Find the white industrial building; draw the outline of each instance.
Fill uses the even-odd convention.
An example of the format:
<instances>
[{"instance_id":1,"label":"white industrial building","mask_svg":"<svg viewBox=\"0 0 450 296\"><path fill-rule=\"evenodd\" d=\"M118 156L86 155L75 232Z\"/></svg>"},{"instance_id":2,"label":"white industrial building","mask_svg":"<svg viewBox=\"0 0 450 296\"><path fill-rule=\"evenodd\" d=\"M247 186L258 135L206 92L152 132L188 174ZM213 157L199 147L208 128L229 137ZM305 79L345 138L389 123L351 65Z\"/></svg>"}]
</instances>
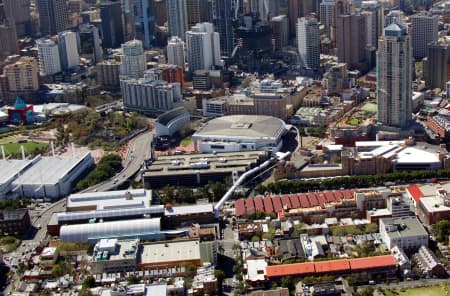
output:
<instances>
[{"instance_id":1,"label":"white industrial building","mask_svg":"<svg viewBox=\"0 0 450 296\"><path fill-rule=\"evenodd\" d=\"M32 165L22 172L18 174L16 178L11 182L11 190L13 194L29 198L36 198L57 199L68 195L72 190L81 176L89 170L95 164L89 152L80 157L71 157L67 158L57 157L45 157L39 156L32 160Z\"/></svg>"},{"instance_id":2,"label":"white industrial building","mask_svg":"<svg viewBox=\"0 0 450 296\"><path fill-rule=\"evenodd\" d=\"M225 152L233 152L263 150L277 152L281 149L283 143L282 138L287 131L287 126L281 119L269 116L255 115L232 115L213 119L206 123L192 136L194 144L198 151L202 153Z\"/></svg>"},{"instance_id":3,"label":"white industrial building","mask_svg":"<svg viewBox=\"0 0 450 296\"><path fill-rule=\"evenodd\" d=\"M160 218L152 218L150 219L140 219L124 221L117 221L85 224L67 225L62 226L60 230L60 239L64 242L95 242L101 239L116 238L131 238L148 239L155 235L159 235L160 231Z\"/></svg>"},{"instance_id":4,"label":"white industrial building","mask_svg":"<svg viewBox=\"0 0 450 296\"><path fill-rule=\"evenodd\" d=\"M31 160L26 160L4 159L0 160L0 197L5 196L11 191L12 187L12 182L17 179L19 175L27 169L36 159Z\"/></svg>"},{"instance_id":5,"label":"white industrial building","mask_svg":"<svg viewBox=\"0 0 450 296\"><path fill-rule=\"evenodd\" d=\"M152 198L152 191L143 189L136 189L132 190L107 191L103 192L93 192L73 194L67 198L67 212L86 211L99 211L114 210L137 209L149 208L151 206Z\"/></svg>"},{"instance_id":6,"label":"white industrial building","mask_svg":"<svg viewBox=\"0 0 450 296\"><path fill-rule=\"evenodd\" d=\"M379 220L379 230L382 240L390 250L396 246L406 251L415 251L423 245L428 247L428 242L429 236L427 232L420 222L416 217L408 216L407 217L389 218L384 218Z\"/></svg>"},{"instance_id":7,"label":"white industrial building","mask_svg":"<svg viewBox=\"0 0 450 296\"><path fill-rule=\"evenodd\" d=\"M190 115L188 111L183 107L178 107L164 113L157 118L155 122L155 126L156 136L171 136L185 127L189 124L190 120Z\"/></svg>"}]
</instances>

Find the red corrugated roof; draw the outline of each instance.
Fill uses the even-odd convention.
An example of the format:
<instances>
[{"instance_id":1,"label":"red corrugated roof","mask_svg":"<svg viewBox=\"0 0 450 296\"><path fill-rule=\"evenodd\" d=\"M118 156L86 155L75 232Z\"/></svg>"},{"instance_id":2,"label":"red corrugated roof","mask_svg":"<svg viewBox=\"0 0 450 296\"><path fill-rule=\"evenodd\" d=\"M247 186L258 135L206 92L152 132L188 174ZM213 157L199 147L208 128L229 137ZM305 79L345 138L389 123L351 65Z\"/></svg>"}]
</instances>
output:
<instances>
[{"instance_id":1,"label":"red corrugated roof","mask_svg":"<svg viewBox=\"0 0 450 296\"><path fill-rule=\"evenodd\" d=\"M272 197L273 207L274 205L274 211L277 212L281 211L283 209L281 200L279 196L276 196Z\"/></svg>"},{"instance_id":2,"label":"red corrugated roof","mask_svg":"<svg viewBox=\"0 0 450 296\"><path fill-rule=\"evenodd\" d=\"M256 212L264 212L264 204L262 198L262 197L258 196L260 197L255 197L254 200L255 208Z\"/></svg>"},{"instance_id":3,"label":"red corrugated roof","mask_svg":"<svg viewBox=\"0 0 450 296\"><path fill-rule=\"evenodd\" d=\"M396 266L396 262L395 258L391 255L386 255L384 256L366 257L362 258L350 259L350 266L351 270L361 270L379 268L384 268Z\"/></svg>"},{"instance_id":4,"label":"red corrugated roof","mask_svg":"<svg viewBox=\"0 0 450 296\"><path fill-rule=\"evenodd\" d=\"M341 190L342 193L345 199L351 199L353 196L352 191L347 189L345 190Z\"/></svg>"},{"instance_id":5,"label":"red corrugated roof","mask_svg":"<svg viewBox=\"0 0 450 296\"><path fill-rule=\"evenodd\" d=\"M325 195L327 202L333 202L335 201L335 197L333 193L331 192L325 192Z\"/></svg>"},{"instance_id":6,"label":"red corrugated roof","mask_svg":"<svg viewBox=\"0 0 450 296\"><path fill-rule=\"evenodd\" d=\"M254 214L255 212L255 206L253 198L247 198L245 201L245 205L247 214Z\"/></svg>"},{"instance_id":7,"label":"red corrugated roof","mask_svg":"<svg viewBox=\"0 0 450 296\"><path fill-rule=\"evenodd\" d=\"M419 201L424 195L423 193L417 185L411 185L406 188L409 193L415 201L417 205L419 202Z\"/></svg>"},{"instance_id":8,"label":"red corrugated roof","mask_svg":"<svg viewBox=\"0 0 450 296\"><path fill-rule=\"evenodd\" d=\"M321 193L317 193L316 196L318 200L320 205L324 205L326 202L326 198L324 193L320 192Z\"/></svg>"},{"instance_id":9,"label":"red corrugated roof","mask_svg":"<svg viewBox=\"0 0 450 296\"><path fill-rule=\"evenodd\" d=\"M329 273L343 271L349 271L350 269L349 261L348 259L344 259L342 260L336 260L322 261L314 263L316 273Z\"/></svg>"},{"instance_id":10,"label":"red corrugated roof","mask_svg":"<svg viewBox=\"0 0 450 296\"><path fill-rule=\"evenodd\" d=\"M307 196L308 196L308 200L310 204L311 207L318 206L319 206L319 202L317 198L315 193L308 193Z\"/></svg>"},{"instance_id":11,"label":"red corrugated roof","mask_svg":"<svg viewBox=\"0 0 450 296\"><path fill-rule=\"evenodd\" d=\"M343 198L343 193L340 191L334 191L333 193L335 197L335 200L338 201L342 200Z\"/></svg>"},{"instance_id":12,"label":"red corrugated roof","mask_svg":"<svg viewBox=\"0 0 450 296\"><path fill-rule=\"evenodd\" d=\"M290 200L292 208L297 209L295 208L300 208L301 205L300 204L299 198L298 198L297 194L291 194L290 196Z\"/></svg>"},{"instance_id":13,"label":"red corrugated roof","mask_svg":"<svg viewBox=\"0 0 450 296\"><path fill-rule=\"evenodd\" d=\"M274 210L271 197L267 196L263 198L264 205L264 209L266 213L270 213L274 211Z\"/></svg>"},{"instance_id":14,"label":"red corrugated roof","mask_svg":"<svg viewBox=\"0 0 450 296\"><path fill-rule=\"evenodd\" d=\"M284 209L291 209L292 207L290 200L289 195L282 195L281 198L282 204Z\"/></svg>"},{"instance_id":15,"label":"red corrugated roof","mask_svg":"<svg viewBox=\"0 0 450 296\"><path fill-rule=\"evenodd\" d=\"M384 255L386 256L367 257L363 258L349 259L332 260L316 262L315 263L311 262L279 265L270 266L266 267L266 274L268 278L279 277L294 275L303 276L316 273L321 274L332 273L336 272L341 273L349 273L353 270L357 271L384 268L391 268L396 266L396 261L392 255Z\"/></svg>"},{"instance_id":16,"label":"red corrugated roof","mask_svg":"<svg viewBox=\"0 0 450 296\"><path fill-rule=\"evenodd\" d=\"M302 208L309 208L310 206L310 202L309 204L308 198L306 194L301 194L300 193L299 198L301 205Z\"/></svg>"},{"instance_id":17,"label":"red corrugated roof","mask_svg":"<svg viewBox=\"0 0 450 296\"><path fill-rule=\"evenodd\" d=\"M291 275L303 275L312 274L315 272L314 263L310 262L304 262L306 263L301 263L289 264L279 265L267 266L266 269L266 274L268 278L275 277L279 277Z\"/></svg>"},{"instance_id":18,"label":"red corrugated roof","mask_svg":"<svg viewBox=\"0 0 450 296\"><path fill-rule=\"evenodd\" d=\"M237 199L235 203L235 215L239 217L239 216L243 216L246 213L245 208L245 203L244 199Z\"/></svg>"}]
</instances>

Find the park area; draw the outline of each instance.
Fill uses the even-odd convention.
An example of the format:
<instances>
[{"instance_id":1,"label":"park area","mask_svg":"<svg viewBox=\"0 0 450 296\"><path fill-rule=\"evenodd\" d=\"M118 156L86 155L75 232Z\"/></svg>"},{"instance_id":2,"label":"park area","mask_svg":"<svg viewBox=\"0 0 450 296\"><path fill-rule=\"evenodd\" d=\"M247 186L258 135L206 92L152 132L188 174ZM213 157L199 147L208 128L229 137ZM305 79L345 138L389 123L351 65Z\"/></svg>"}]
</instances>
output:
<instances>
[{"instance_id":1,"label":"park area","mask_svg":"<svg viewBox=\"0 0 450 296\"><path fill-rule=\"evenodd\" d=\"M450 296L450 285L446 284L445 285L443 284L444 285L439 285L426 287L414 288L397 290L399 289L385 291L384 294L386 296L396 296L394 295L403 296L437 296L437 295L441 296L445 296L449 295Z\"/></svg>"},{"instance_id":2,"label":"park area","mask_svg":"<svg viewBox=\"0 0 450 296\"><path fill-rule=\"evenodd\" d=\"M0 247L4 253L8 253L16 249L19 245L20 244L20 240L14 237L10 236L0 237Z\"/></svg>"},{"instance_id":3,"label":"park area","mask_svg":"<svg viewBox=\"0 0 450 296\"><path fill-rule=\"evenodd\" d=\"M0 138L0 145L3 146L6 155L11 155L14 157L19 156L21 152L21 146L23 146L26 155L35 155L43 153L47 150L49 144L45 142L30 141L24 140L19 140L19 136L7 136L9 137Z\"/></svg>"}]
</instances>

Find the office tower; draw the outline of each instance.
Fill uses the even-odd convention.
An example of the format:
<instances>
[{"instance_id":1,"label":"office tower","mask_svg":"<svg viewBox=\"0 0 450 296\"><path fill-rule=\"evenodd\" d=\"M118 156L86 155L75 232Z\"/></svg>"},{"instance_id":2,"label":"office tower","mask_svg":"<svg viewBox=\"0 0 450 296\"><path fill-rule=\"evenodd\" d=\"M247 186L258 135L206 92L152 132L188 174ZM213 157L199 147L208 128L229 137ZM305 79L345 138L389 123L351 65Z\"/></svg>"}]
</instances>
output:
<instances>
[{"instance_id":1,"label":"office tower","mask_svg":"<svg viewBox=\"0 0 450 296\"><path fill-rule=\"evenodd\" d=\"M127 78L135 78L135 79L143 77L143 74L146 68L146 61L142 41L138 40L133 40L122 44L122 53L121 60L122 64L120 66L120 75Z\"/></svg>"},{"instance_id":2,"label":"office tower","mask_svg":"<svg viewBox=\"0 0 450 296\"><path fill-rule=\"evenodd\" d=\"M251 11L254 15L258 15L260 19L264 22L268 23L271 18L279 14L280 5L279 0L250 0L250 7Z\"/></svg>"},{"instance_id":3,"label":"office tower","mask_svg":"<svg viewBox=\"0 0 450 296\"><path fill-rule=\"evenodd\" d=\"M78 51L77 36L76 32L69 31L65 31L58 34L58 46L60 57L61 66L62 70L68 70L75 67L79 65L80 60Z\"/></svg>"},{"instance_id":4,"label":"office tower","mask_svg":"<svg viewBox=\"0 0 450 296\"><path fill-rule=\"evenodd\" d=\"M317 19L313 16L307 16L299 19L297 25L297 36L298 50L300 59L300 63L303 68L307 69L311 69L317 71L320 67L320 40L319 27Z\"/></svg>"},{"instance_id":5,"label":"office tower","mask_svg":"<svg viewBox=\"0 0 450 296\"><path fill-rule=\"evenodd\" d=\"M298 18L303 16L302 6L300 2L300 0L288 0L288 8L289 28L290 36L295 36L296 34L296 27Z\"/></svg>"},{"instance_id":6,"label":"office tower","mask_svg":"<svg viewBox=\"0 0 450 296\"><path fill-rule=\"evenodd\" d=\"M202 23L192 27L191 31L186 32L187 58L190 72L193 72L197 70L207 69L211 69L214 65L218 65L220 62L220 38L218 33L214 31L214 26L210 23Z\"/></svg>"},{"instance_id":7,"label":"office tower","mask_svg":"<svg viewBox=\"0 0 450 296\"><path fill-rule=\"evenodd\" d=\"M410 17L412 25L412 32L411 39L412 43L413 55L414 59L419 60L425 57L427 53L427 45L431 42L438 40L438 17L426 12L421 13L417 14Z\"/></svg>"},{"instance_id":8,"label":"office tower","mask_svg":"<svg viewBox=\"0 0 450 296\"><path fill-rule=\"evenodd\" d=\"M427 51L427 57L428 58L424 59L423 70L424 79L427 87L432 89L437 88L444 90L446 84L448 80L447 76L448 74L447 70L449 57L450 57L449 52L450 48L448 43L444 42L433 42L428 44Z\"/></svg>"},{"instance_id":9,"label":"office tower","mask_svg":"<svg viewBox=\"0 0 450 296\"><path fill-rule=\"evenodd\" d=\"M44 76L52 75L61 72L61 68L59 52L58 45L50 39L41 39L36 41L38 51L39 67L40 75Z\"/></svg>"},{"instance_id":10,"label":"office tower","mask_svg":"<svg viewBox=\"0 0 450 296\"><path fill-rule=\"evenodd\" d=\"M371 46L376 48L378 44L378 39L382 34L384 26L384 14L383 7L378 1L372 0L362 1L361 6L361 14L366 17L366 30L367 42L366 40L367 45Z\"/></svg>"},{"instance_id":11,"label":"office tower","mask_svg":"<svg viewBox=\"0 0 450 296\"><path fill-rule=\"evenodd\" d=\"M93 64L95 64L103 60L103 52L99 35L99 31L97 27L93 25L88 24L84 24L79 27L80 54L83 58L90 59Z\"/></svg>"},{"instance_id":12,"label":"office tower","mask_svg":"<svg viewBox=\"0 0 450 296\"><path fill-rule=\"evenodd\" d=\"M399 10L392 10L387 14L385 18L385 22L384 26L386 27L393 23L402 24L406 23L405 22L405 16L403 12Z\"/></svg>"},{"instance_id":13,"label":"office tower","mask_svg":"<svg viewBox=\"0 0 450 296\"><path fill-rule=\"evenodd\" d=\"M123 29L124 41L128 41L133 39L134 38L136 34L135 29L135 15L134 11L135 7L134 4L134 0L120 0L121 4L122 19L123 25Z\"/></svg>"},{"instance_id":14,"label":"office tower","mask_svg":"<svg viewBox=\"0 0 450 296\"><path fill-rule=\"evenodd\" d=\"M338 51L338 61L347 63L350 69L359 68L361 62L365 61L366 37L366 23L363 15L355 14L348 14L346 15L339 15L336 19L336 44Z\"/></svg>"},{"instance_id":15,"label":"office tower","mask_svg":"<svg viewBox=\"0 0 450 296\"><path fill-rule=\"evenodd\" d=\"M185 63L185 53L184 51L185 45L182 39L178 37L173 37L168 41L167 50L168 64L178 65L179 66L183 69L184 69Z\"/></svg>"},{"instance_id":16,"label":"office tower","mask_svg":"<svg viewBox=\"0 0 450 296\"><path fill-rule=\"evenodd\" d=\"M63 31L67 28L68 20L68 15L66 1L64 0L37 0L37 4L38 8L40 24L40 31L42 35L54 35L58 32Z\"/></svg>"},{"instance_id":17,"label":"office tower","mask_svg":"<svg viewBox=\"0 0 450 296\"><path fill-rule=\"evenodd\" d=\"M164 26L167 21L167 17L166 0L155 0L154 4L155 6L155 11L159 13L156 13L155 15L155 25L160 26ZM189 11L188 13L188 18L189 16Z\"/></svg>"},{"instance_id":18,"label":"office tower","mask_svg":"<svg viewBox=\"0 0 450 296\"><path fill-rule=\"evenodd\" d=\"M113 60L105 60L100 62L96 64L97 79L97 83L106 89L115 91L120 88L120 62Z\"/></svg>"},{"instance_id":19,"label":"office tower","mask_svg":"<svg viewBox=\"0 0 450 296\"><path fill-rule=\"evenodd\" d=\"M33 93L39 89L39 70L38 63L36 59L32 57L21 57L18 61L12 64L5 65L3 72L6 78L8 86L9 97L15 97L20 96L26 98L30 97Z\"/></svg>"},{"instance_id":20,"label":"office tower","mask_svg":"<svg viewBox=\"0 0 450 296\"><path fill-rule=\"evenodd\" d=\"M14 20L10 19L3 19L0 23L0 57L5 57L9 55L18 53L17 37L15 24Z\"/></svg>"},{"instance_id":21,"label":"office tower","mask_svg":"<svg viewBox=\"0 0 450 296\"><path fill-rule=\"evenodd\" d=\"M26 35L31 35L31 23L30 4L30 0L4 0L0 5L0 9L4 10L0 13L3 19L9 19L15 22L16 32L18 37L22 37Z\"/></svg>"},{"instance_id":22,"label":"office tower","mask_svg":"<svg viewBox=\"0 0 450 296\"><path fill-rule=\"evenodd\" d=\"M271 19L272 35L275 42L274 41L275 48L276 50L281 49L285 46L288 45L289 37L289 26L288 19L286 15L278 15L280 16L276 16Z\"/></svg>"},{"instance_id":23,"label":"office tower","mask_svg":"<svg viewBox=\"0 0 450 296\"><path fill-rule=\"evenodd\" d=\"M102 40L102 48L117 48L124 42L123 25L122 21L121 2L110 2L108 3L102 3L100 7L101 26Z\"/></svg>"},{"instance_id":24,"label":"office tower","mask_svg":"<svg viewBox=\"0 0 450 296\"><path fill-rule=\"evenodd\" d=\"M154 0L135 0L135 8L134 12L135 16L135 25L136 39L142 40L144 48L150 48L154 43L156 37L155 18L155 5Z\"/></svg>"},{"instance_id":25,"label":"office tower","mask_svg":"<svg viewBox=\"0 0 450 296\"><path fill-rule=\"evenodd\" d=\"M320 3L320 21L324 26L327 37L331 39L332 37L332 27L334 22L335 0L325 0Z\"/></svg>"},{"instance_id":26,"label":"office tower","mask_svg":"<svg viewBox=\"0 0 450 296\"><path fill-rule=\"evenodd\" d=\"M352 3L348 0L336 0L334 7L332 22L331 37L334 45L336 45L337 39L337 31L336 33L337 27L337 19L340 15L344 15L351 14L353 11Z\"/></svg>"},{"instance_id":27,"label":"office tower","mask_svg":"<svg viewBox=\"0 0 450 296\"><path fill-rule=\"evenodd\" d=\"M188 29L187 3L187 0L166 0L168 23L169 36L176 36L180 38L184 39L185 33Z\"/></svg>"},{"instance_id":28,"label":"office tower","mask_svg":"<svg viewBox=\"0 0 450 296\"><path fill-rule=\"evenodd\" d=\"M384 36L380 36L377 55L377 112L378 122L384 125L398 127L408 127L412 116L412 55L411 42L405 25L393 23L384 29Z\"/></svg>"},{"instance_id":29,"label":"office tower","mask_svg":"<svg viewBox=\"0 0 450 296\"><path fill-rule=\"evenodd\" d=\"M187 0L187 8L188 24L188 28L191 29L195 24L203 22L208 22L209 20L209 7L208 0Z\"/></svg>"},{"instance_id":30,"label":"office tower","mask_svg":"<svg viewBox=\"0 0 450 296\"><path fill-rule=\"evenodd\" d=\"M333 65L332 65L330 69L324 74L324 80L327 82L323 84L325 84L327 88L327 96L336 95L342 95L344 88L348 87L348 74L347 65L344 63L338 63Z\"/></svg>"},{"instance_id":31,"label":"office tower","mask_svg":"<svg viewBox=\"0 0 450 296\"><path fill-rule=\"evenodd\" d=\"M212 16L213 22L215 29L219 34L220 38L220 48L221 54L225 56L230 57L232 53L234 48L233 29L233 24L234 14L238 8L232 5L235 4L235 0L212 0Z\"/></svg>"}]
</instances>

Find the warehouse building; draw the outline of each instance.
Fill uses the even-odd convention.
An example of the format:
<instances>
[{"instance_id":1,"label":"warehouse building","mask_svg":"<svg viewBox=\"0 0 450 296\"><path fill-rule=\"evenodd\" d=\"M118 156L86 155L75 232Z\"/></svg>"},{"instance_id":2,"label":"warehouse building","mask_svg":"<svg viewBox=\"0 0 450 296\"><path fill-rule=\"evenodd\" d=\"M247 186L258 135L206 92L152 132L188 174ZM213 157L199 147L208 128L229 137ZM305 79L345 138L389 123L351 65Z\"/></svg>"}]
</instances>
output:
<instances>
[{"instance_id":1,"label":"warehouse building","mask_svg":"<svg viewBox=\"0 0 450 296\"><path fill-rule=\"evenodd\" d=\"M0 171L0 196L5 196L11 191L12 187L12 182L18 178L20 174L30 167L36 159L31 160L26 160L4 159L0 160L0 167L2 168Z\"/></svg>"},{"instance_id":2,"label":"warehouse building","mask_svg":"<svg viewBox=\"0 0 450 296\"><path fill-rule=\"evenodd\" d=\"M83 243L87 242L92 243L96 242L101 239L115 238L128 239L138 238L144 240L155 239L160 237L160 218L152 218L150 219L146 219L128 220L126 224L122 221L117 221L98 223L67 225L62 226L60 230L60 239L64 242L78 242Z\"/></svg>"},{"instance_id":3,"label":"warehouse building","mask_svg":"<svg viewBox=\"0 0 450 296\"><path fill-rule=\"evenodd\" d=\"M34 198L57 199L68 195L75 186L80 177L93 167L94 161L89 152L80 157L71 157L67 158L57 157L46 157L38 156L31 161L31 165L24 171L16 176L14 180L11 184L11 190L13 194L30 198Z\"/></svg>"},{"instance_id":4,"label":"warehouse building","mask_svg":"<svg viewBox=\"0 0 450 296\"><path fill-rule=\"evenodd\" d=\"M288 130L287 126L281 119L269 116L255 115L233 115L229 116L225 116L213 119L204 124L192 137L196 149L201 153L250 151L261 150L277 152L281 149L283 143L282 138Z\"/></svg>"}]
</instances>

